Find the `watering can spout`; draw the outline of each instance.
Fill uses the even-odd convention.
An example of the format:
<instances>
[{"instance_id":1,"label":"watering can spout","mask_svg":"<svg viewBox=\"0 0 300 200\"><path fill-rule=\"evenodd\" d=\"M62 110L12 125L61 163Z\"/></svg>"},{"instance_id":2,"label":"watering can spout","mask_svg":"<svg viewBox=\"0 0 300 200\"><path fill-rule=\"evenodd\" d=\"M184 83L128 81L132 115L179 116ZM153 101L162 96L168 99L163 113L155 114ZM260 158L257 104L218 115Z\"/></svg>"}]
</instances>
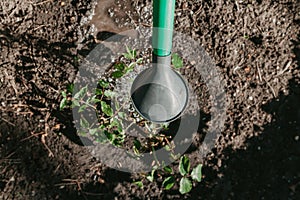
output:
<instances>
[{"instance_id":1,"label":"watering can spout","mask_svg":"<svg viewBox=\"0 0 300 200\"><path fill-rule=\"evenodd\" d=\"M152 55L152 62L156 64L161 65L166 67L170 67L171 65L171 55L163 56L159 56L154 53Z\"/></svg>"}]
</instances>

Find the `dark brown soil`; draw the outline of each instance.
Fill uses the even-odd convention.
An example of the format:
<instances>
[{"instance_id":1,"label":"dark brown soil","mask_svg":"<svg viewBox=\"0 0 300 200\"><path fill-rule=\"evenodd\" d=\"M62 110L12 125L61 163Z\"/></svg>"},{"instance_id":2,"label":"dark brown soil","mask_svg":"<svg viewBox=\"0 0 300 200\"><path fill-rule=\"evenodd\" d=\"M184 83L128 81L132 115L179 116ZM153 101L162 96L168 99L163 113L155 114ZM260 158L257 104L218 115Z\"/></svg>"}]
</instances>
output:
<instances>
[{"instance_id":1,"label":"dark brown soil","mask_svg":"<svg viewBox=\"0 0 300 200\"><path fill-rule=\"evenodd\" d=\"M176 16L175 29L198 40L213 59L225 82L227 109L225 126L211 153L202 159L193 148L201 145L201 138L195 138L193 146L187 153L193 166L200 162L204 163L203 172L203 181L195 186L188 195L180 195L177 185L169 191L163 190L161 177L152 183L145 181L143 190L132 183L138 176L111 169L100 163L85 149L73 126L71 111L59 111L59 103L62 97L61 92L75 79L79 63L100 41L123 30L140 26L151 26L151 0L121 1L99 1L104 5L96 7L96 1L63 1L59 0L35 1L4 0L0 2L0 178L0 199L240 199L300 199L300 70L300 2L296 0L274 1L192 1L180 0L176 1ZM201 108L202 119L199 130L208 125L210 113L206 103L202 103ZM182 70L189 79L189 83L196 87L202 84L192 72ZM204 94L199 100L208 101ZM177 168L176 162L172 167Z\"/></svg>"}]
</instances>

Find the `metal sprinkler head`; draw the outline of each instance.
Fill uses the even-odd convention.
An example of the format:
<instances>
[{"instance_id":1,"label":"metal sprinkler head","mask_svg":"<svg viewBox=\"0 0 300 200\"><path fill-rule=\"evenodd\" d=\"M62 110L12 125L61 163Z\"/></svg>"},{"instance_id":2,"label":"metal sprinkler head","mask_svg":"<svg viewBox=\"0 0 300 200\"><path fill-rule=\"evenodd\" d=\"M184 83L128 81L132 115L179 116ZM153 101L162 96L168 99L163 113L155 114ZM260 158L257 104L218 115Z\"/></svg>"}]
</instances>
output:
<instances>
[{"instance_id":1,"label":"metal sprinkler head","mask_svg":"<svg viewBox=\"0 0 300 200\"><path fill-rule=\"evenodd\" d=\"M153 33L152 37L153 55L153 61L152 66L146 69L139 74L134 81L131 88L131 98L134 106L139 114L147 120L158 123L163 123L172 121L179 117L186 107L188 100L188 89L185 82L181 76L171 68L171 56L172 40L174 21L175 0L155 0L153 3Z\"/></svg>"},{"instance_id":2,"label":"metal sprinkler head","mask_svg":"<svg viewBox=\"0 0 300 200\"><path fill-rule=\"evenodd\" d=\"M150 121L158 123L163 123L172 121L178 118L186 107L188 100L188 89L181 75L173 70L169 66L156 63L153 63L152 66L146 69L139 74L134 81L131 90L131 98L134 106L138 113L144 118Z\"/></svg>"}]
</instances>

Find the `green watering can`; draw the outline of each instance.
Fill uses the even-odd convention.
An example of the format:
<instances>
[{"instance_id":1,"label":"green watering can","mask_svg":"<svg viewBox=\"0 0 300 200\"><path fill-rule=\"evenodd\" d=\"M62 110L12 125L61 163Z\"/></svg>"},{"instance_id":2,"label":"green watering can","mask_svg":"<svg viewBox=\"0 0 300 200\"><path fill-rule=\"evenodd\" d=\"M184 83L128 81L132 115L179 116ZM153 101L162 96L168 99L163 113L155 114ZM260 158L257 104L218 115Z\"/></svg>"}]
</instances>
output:
<instances>
[{"instance_id":1,"label":"green watering can","mask_svg":"<svg viewBox=\"0 0 300 200\"><path fill-rule=\"evenodd\" d=\"M170 122L180 117L186 106L188 101L188 88L183 78L171 68L171 54L174 22L175 0L153 0L153 23L152 46L153 50L152 59L152 66L141 72L135 79L131 87L131 99L136 110L143 118L156 123L163 123Z\"/></svg>"}]
</instances>

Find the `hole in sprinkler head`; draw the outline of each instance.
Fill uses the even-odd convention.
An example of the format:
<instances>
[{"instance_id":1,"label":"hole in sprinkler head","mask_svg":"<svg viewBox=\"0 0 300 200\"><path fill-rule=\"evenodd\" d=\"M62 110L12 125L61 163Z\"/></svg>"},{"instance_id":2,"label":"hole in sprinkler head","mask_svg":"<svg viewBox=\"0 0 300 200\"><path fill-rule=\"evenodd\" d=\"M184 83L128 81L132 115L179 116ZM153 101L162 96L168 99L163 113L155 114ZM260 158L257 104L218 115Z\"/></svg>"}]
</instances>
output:
<instances>
[{"instance_id":1,"label":"hole in sprinkler head","mask_svg":"<svg viewBox=\"0 0 300 200\"><path fill-rule=\"evenodd\" d=\"M151 121L156 122L167 122L171 121L180 115L182 111L185 106L181 105L179 97L174 94L170 89L162 85L154 83L146 84L140 87L133 92L131 96L134 105L137 111L145 118Z\"/></svg>"}]
</instances>

